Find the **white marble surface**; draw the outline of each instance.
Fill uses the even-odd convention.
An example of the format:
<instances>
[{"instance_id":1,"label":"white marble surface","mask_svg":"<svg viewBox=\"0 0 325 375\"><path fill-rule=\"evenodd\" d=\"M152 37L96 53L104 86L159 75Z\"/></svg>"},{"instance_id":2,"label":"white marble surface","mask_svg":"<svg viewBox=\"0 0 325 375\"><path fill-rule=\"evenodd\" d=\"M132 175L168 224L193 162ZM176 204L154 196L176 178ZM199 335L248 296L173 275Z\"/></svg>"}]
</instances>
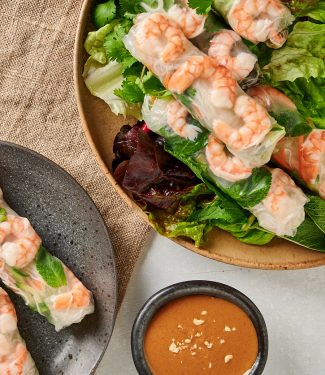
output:
<instances>
[{"instance_id":1,"label":"white marble surface","mask_svg":"<svg viewBox=\"0 0 325 375\"><path fill-rule=\"evenodd\" d=\"M264 375L325 375L325 267L306 270L292 271L269 271L244 269L216 262L193 253L158 235L153 235L139 260L122 306L118 315L114 332L106 353L95 375L136 375L137 373L133 364L130 349L130 336L132 325L138 311L145 301L154 293L164 287L177 282L194 279L203 279L217 281L233 286L249 296L259 308L264 316L268 328L269 338L269 355Z\"/></svg>"}]
</instances>

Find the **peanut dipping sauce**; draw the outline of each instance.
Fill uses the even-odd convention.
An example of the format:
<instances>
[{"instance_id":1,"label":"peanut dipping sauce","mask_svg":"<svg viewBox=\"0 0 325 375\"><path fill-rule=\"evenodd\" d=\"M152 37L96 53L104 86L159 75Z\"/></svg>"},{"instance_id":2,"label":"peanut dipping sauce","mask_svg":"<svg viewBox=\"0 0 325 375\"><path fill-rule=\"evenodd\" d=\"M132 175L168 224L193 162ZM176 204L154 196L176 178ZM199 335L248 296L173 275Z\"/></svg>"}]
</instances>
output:
<instances>
[{"instance_id":1,"label":"peanut dipping sauce","mask_svg":"<svg viewBox=\"0 0 325 375\"><path fill-rule=\"evenodd\" d=\"M223 375L244 375L248 374L257 357L258 351L258 341L256 331L253 324L245 312L234 304L223 299L204 295L194 295L177 299L167 304L158 311L151 321L145 334L144 347L145 357L151 371L155 375L198 375L203 373Z\"/></svg>"}]
</instances>

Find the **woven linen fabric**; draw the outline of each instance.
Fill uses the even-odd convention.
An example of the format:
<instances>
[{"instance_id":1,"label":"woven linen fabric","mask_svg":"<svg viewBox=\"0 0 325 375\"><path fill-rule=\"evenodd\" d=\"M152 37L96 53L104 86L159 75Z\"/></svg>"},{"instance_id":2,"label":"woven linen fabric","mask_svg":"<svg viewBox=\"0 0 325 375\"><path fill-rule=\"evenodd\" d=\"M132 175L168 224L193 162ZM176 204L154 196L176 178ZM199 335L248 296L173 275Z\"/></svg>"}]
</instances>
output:
<instances>
[{"instance_id":1,"label":"woven linen fabric","mask_svg":"<svg viewBox=\"0 0 325 375\"><path fill-rule=\"evenodd\" d=\"M22 145L38 152L52 160L69 172L84 188L95 202L106 222L116 254L119 291L119 303L122 299L134 266L150 228L123 202L101 171L88 145L80 123L74 95L73 78L73 50L78 18L82 2L77 0L0 0L0 139Z\"/></svg>"}]
</instances>

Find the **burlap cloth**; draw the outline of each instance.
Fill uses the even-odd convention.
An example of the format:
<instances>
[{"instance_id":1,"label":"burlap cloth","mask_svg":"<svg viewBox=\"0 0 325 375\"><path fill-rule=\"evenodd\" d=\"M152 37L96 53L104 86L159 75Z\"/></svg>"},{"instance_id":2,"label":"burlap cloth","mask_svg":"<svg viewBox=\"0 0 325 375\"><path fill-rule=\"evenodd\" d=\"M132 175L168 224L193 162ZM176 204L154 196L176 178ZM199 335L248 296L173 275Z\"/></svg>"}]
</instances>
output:
<instances>
[{"instance_id":1,"label":"burlap cloth","mask_svg":"<svg viewBox=\"0 0 325 375\"><path fill-rule=\"evenodd\" d=\"M121 301L134 266L149 230L148 226L127 207L101 172L83 134L74 97L73 78L73 49L78 17L82 0L0 0L0 139L20 144L41 153L61 166L67 171L84 187L96 204L105 220L116 252L117 262L119 294L119 302Z\"/></svg>"}]
</instances>

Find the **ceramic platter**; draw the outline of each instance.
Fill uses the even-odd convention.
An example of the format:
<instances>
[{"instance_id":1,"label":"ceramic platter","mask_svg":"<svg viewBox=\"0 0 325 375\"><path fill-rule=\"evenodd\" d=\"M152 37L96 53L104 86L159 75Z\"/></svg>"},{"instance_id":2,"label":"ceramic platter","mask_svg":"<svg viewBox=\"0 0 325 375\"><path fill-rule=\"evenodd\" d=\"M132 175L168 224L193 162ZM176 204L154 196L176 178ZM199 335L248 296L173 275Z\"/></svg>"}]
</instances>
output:
<instances>
[{"instance_id":1,"label":"ceramic platter","mask_svg":"<svg viewBox=\"0 0 325 375\"><path fill-rule=\"evenodd\" d=\"M83 321L57 333L52 325L43 317L33 312L26 306L21 298L9 292L17 312L19 329L27 344L41 375L60 375L93 374L101 358L105 351L113 329L116 305L116 278L114 254L105 224L98 210L88 195L75 181L72 177L55 164L42 156L24 148L10 143L0 142L0 186L3 190L5 200L19 214L28 218L42 238L47 249L64 262L93 293L95 302L95 313L85 317Z\"/></svg>"},{"instance_id":2,"label":"ceramic platter","mask_svg":"<svg viewBox=\"0 0 325 375\"><path fill-rule=\"evenodd\" d=\"M87 34L92 28L90 17L90 13L94 0L85 0L81 12L79 22L75 47L74 66L75 92L82 124L90 145L103 171L118 193L142 219L148 222L146 215L141 210L124 192L117 184L112 175L112 170L111 166L113 157L112 148L115 136L121 126L128 123L128 119L119 118L114 115L103 101L91 95L84 84L82 76L83 65L87 58L83 45ZM184 240L175 240L181 245L192 251L219 261L244 267L267 269L299 269L325 265L325 254L307 250L284 240L276 239L266 246L259 247L246 245L241 243L223 231L216 230L210 234L209 239L203 249L196 249L192 242Z\"/></svg>"}]
</instances>

